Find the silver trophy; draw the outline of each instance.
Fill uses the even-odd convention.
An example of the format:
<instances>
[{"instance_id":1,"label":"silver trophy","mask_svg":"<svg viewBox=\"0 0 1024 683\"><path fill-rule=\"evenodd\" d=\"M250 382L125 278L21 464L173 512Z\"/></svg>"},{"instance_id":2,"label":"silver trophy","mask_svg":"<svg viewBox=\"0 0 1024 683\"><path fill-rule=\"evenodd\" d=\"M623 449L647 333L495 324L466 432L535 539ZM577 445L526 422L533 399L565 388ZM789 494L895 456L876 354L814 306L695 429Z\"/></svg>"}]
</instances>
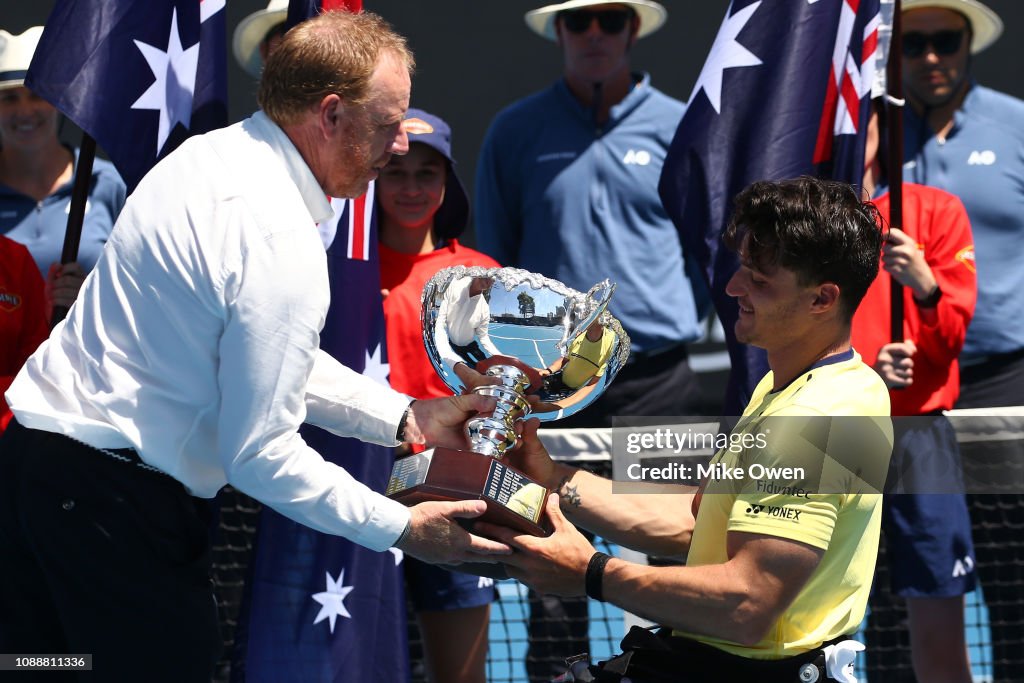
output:
<instances>
[{"instance_id":1,"label":"silver trophy","mask_svg":"<svg viewBox=\"0 0 1024 683\"><path fill-rule=\"evenodd\" d=\"M586 407L600 396L629 357L629 340L618 321L606 310L615 287L607 279L583 294L557 281L519 269L457 266L440 271L424 286L421 321L427 353L437 373L454 393L472 391L494 397L498 405L491 415L474 417L466 423L470 451L439 448L397 460L386 491L389 496L410 506L426 500L484 499L489 505L483 519L537 535L548 535L542 516L547 490L500 460L516 444L515 421L531 416L546 422L566 417Z\"/></svg>"}]
</instances>

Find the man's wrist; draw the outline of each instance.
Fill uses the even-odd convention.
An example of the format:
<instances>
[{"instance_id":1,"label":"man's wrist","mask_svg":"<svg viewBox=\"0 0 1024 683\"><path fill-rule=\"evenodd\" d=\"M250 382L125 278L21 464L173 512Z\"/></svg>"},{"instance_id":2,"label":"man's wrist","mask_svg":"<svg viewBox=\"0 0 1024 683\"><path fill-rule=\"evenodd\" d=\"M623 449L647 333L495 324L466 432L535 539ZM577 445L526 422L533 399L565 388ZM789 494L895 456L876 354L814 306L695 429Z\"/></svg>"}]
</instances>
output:
<instances>
[{"instance_id":1,"label":"man's wrist","mask_svg":"<svg viewBox=\"0 0 1024 683\"><path fill-rule=\"evenodd\" d=\"M603 591L603 581L605 568L611 556L597 550L592 556L588 564L585 575L585 592L587 596L597 601L604 602Z\"/></svg>"},{"instance_id":2,"label":"man's wrist","mask_svg":"<svg viewBox=\"0 0 1024 683\"><path fill-rule=\"evenodd\" d=\"M938 284L934 284L929 293L922 297L919 297L915 291L912 297L919 308L935 308L939 302L942 296L942 291Z\"/></svg>"},{"instance_id":3,"label":"man's wrist","mask_svg":"<svg viewBox=\"0 0 1024 683\"><path fill-rule=\"evenodd\" d=\"M396 439L399 443L403 443L407 442L406 433L410 414L412 409L412 405L417 401L414 398L408 405L402 415L398 424L396 432Z\"/></svg>"},{"instance_id":4,"label":"man's wrist","mask_svg":"<svg viewBox=\"0 0 1024 683\"><path fill-rule=\"evenodd\" d=\"M401 533L394 543L392 547L399 549L403 549L401 548L409 536L412 530L411 515L410 517Z\"/></svg>"}]
</instances>

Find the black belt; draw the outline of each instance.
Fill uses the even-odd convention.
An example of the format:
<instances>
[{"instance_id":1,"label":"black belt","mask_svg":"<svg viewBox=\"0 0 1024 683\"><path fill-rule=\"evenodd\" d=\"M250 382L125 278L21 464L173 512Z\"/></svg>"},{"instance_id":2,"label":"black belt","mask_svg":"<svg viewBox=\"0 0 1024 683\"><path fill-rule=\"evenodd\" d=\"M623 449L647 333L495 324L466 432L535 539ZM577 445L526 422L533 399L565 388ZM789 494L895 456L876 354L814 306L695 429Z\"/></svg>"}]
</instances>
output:
<instances>
[{"instance_id":1,"label":"black belt","mask_svg":"<svg viewBox=\"0 0 1024 683\"><path fill-rule=\"evenodd\" d=\"M803 681L827 681L823 647L848 638L843 636L805 653L780 660L756 660L735 655L694 640L671 635L670 629L662 629L656 633L639 627L633 627L622 641L623 654L589 669L594 675L591 681L619 681L629 678L657 683L667 683L680 680L707 683L731 680L748 680L769 683L799 683ZM584 682L588 678L575 678Z\"/></svg>"},{"instance_id":2,"label":"black belt","mask_svg":"<svg viewBox=\"0 0 1024 683\"><path fill-rule=\"evenodd\" d=\"M666 360L678 358L680 361L688 357L687 342L678 342L678 343L667 345L644 351L632 351L626 365L642 364L657 360Z\"/></svg>"},{"instance_id":3,"label":"black belt","mask_svg":"<svg viewBox=\"0 0 1024 683\"><path fill-rule=\"evenodd\" d=\"M99 452L116 461L126 465L133 466L141 470L151 473L159 475L173 481L178 482L175 478L159 469L144 462L139 455L134 449L127 448L123 449L106 449L89 446L94 450Z\"/></svg>"}]
</instances>

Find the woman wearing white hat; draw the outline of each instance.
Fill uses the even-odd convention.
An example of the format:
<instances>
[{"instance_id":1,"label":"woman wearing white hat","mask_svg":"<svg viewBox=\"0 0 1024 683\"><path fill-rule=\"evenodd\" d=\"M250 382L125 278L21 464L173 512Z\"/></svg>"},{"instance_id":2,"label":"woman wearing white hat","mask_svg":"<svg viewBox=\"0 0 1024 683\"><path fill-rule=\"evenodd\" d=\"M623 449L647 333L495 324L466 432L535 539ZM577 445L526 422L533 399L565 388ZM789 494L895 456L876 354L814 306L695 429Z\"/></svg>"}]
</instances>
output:
<instances>
[{"instance_id":1,"label":"woman wearing white hat","mask_svg":"<svg viewBox=\"0 0 1024 683\"><path fill-rule=\"evenodd\" d=\"M0 233L27 246L42 274L47 275L47 297L49 305L71 306L85 276L95 263L125 201L125 186L111 163L95 159L78 255L78 262L60 265L60 261L78 151L64 145L58 138L59 116L54 107L24 87L24 79L43 28L37 25L18 35L0 29Z\"/></svg>"},{"instance_id":2,"label":"woman wearing white hat","mask_svg":"<svg viewBox=\"0 0 1024 683\"><path fill-rule=\"evenodd\" d=\"M233 52L236 59L245 71L255 78L259 77L265 60L276 45L283 38L288 7L288 0L270 0L266 8L255 12L245 17L235 29L233 37Z\"/></svg>"}]
</instances>

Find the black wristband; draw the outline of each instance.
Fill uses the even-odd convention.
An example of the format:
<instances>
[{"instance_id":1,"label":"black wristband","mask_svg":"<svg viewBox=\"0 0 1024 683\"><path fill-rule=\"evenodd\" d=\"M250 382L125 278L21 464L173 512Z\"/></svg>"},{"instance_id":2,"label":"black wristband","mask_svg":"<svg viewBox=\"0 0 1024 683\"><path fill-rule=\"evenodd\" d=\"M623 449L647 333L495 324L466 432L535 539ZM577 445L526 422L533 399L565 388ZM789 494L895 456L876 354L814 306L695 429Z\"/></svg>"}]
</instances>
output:
<instances>
[{"instance_id":1,"label":"black wristband","mask_svg":"<svg viewBox=\"0 0 1024 683\"><path fill-rule=\"evenodd\" d=\"M405 442L405 431L408 418L412 404L416 402L415 398L414 400L410 402L399 421L396 432L396 440L401 443Z\"/></svg>"},{"instance_id":2,"label":"black wristband","mask_svg":"<svg viewBox=\"0 0 1024 683\"><path fill-rule=\"evenodd\" d=\"M933 308L937 306L942 296L942 291L937 283L933 290L923 299L919 299L915 296L913 297L917 306L921 308Z\"/></svg>"},{"instance_id":3,"label":"black wristband","mask_svg":"<svg viewBox=\"0 0 1024 683\"><path fill-rule=\"evenodd\" d=\"M605 567L611 556L598 551L594 553L589 562L585 576L585 591L587 596L598 601L604 602L603 593L603 578Z\"/></svg>"}]
</instances>

